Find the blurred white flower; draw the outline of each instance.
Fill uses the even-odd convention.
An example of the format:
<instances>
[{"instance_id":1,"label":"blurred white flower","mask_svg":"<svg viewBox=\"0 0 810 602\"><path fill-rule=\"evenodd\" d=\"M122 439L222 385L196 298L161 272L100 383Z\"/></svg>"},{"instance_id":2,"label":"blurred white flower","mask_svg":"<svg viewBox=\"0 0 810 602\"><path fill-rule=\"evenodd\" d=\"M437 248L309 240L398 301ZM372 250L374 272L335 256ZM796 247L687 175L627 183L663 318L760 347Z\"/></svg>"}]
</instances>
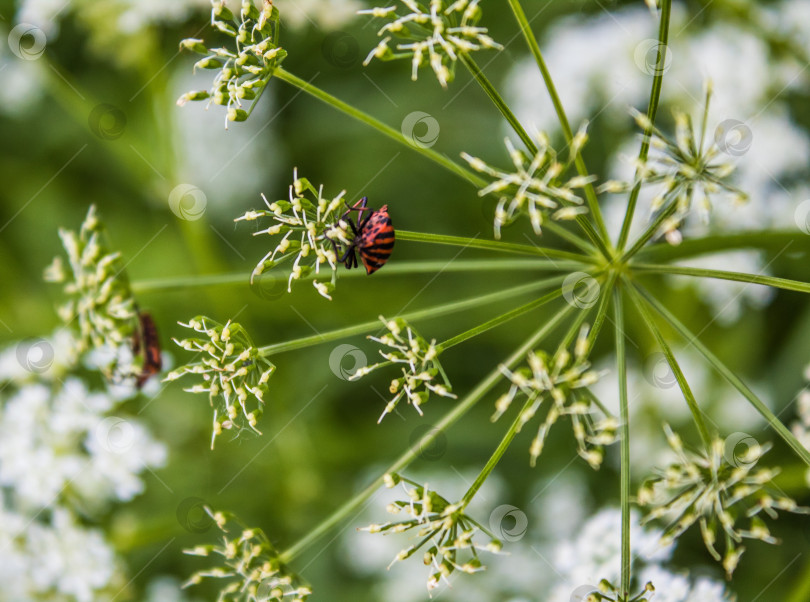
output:
<instances>
[{"instance_id":1,"label":"blurred white flower","mask_svg":"<svg viewBox=\"0 0 810 602\"><path fill-rule=\"evenodd\" d=\"M279 10L282 22L297 30L311 25L316 28L326 30L336 30L355 19L357 11L365 6L357 0L276 0L275 4Z\"/></svg>"}]
</instances>

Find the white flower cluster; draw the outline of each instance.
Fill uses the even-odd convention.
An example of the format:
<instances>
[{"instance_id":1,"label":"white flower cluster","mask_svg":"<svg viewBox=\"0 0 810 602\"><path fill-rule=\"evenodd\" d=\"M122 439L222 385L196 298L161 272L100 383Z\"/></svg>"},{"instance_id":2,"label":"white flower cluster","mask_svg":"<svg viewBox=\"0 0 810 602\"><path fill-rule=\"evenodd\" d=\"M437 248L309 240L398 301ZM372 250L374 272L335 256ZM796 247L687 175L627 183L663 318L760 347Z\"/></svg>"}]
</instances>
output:
<instances>
[{"instance_id":1,"label":"white flower cluster","mask_svg":"<svg viewBox=\"0 0 810 602\"><path fill-rule=\"evenodd\" d=\"M143 423L120 414L119 401L105 391L94 391L70 372L78 367L77 342L65 331L59 331L54 337L39 340L36 347L24 340L0 352L0 527L0 575L2 600L42 599L87 602L112 599L125 583L116 554L100 530L86 526L80 517L97 515L111 504L130 500L144 490L142 472L165 465L167 449L153 438ZM23 375L12 367L12 358L23 366Z\"/></svg>"},{"instance_id":2,"label":"white flower cluster","mask_svg":"<svg viewBox=\"0 0 810 602\"><path fill-rule=\"evenodd\" d=\"M797 396L797 408L798 420L792 424L792 431L794 435L807 449L810 449L810 364L805 369L804 375L808 383ZM810 469L808 469L806 475L806 481L810 487Z\"/></svg>"},{"instance_id":3,"label":"white flower cluster","mask_svg":"<svg viewBox=\"0 0 810 602\"><path fill-rule=\"evenodd\" d=\"M511 223L522 213L527 213L535 233L540 235L544 214L555 220L571 220L588 211L582 200L574 191L594 181L594 177L575 176L566 181L564 175L588 139L584 125L576 134L570 146L568 163L559 162L546 133L536 133L537 151L531 158L515 147L509 138L505 138L505 145L515 168L514 172L493 168L480 159L465 153L461 155L475 171L486 174L494 181L479 191L479 197L494 193L499 199L495 212L494 225L494 236L499 240L502 227Z\"/></svg>"},{"instance_id":4,"label":"white flower cluster","mask_svg":"<svg viewBox=\"0 0 810 602\"><path fill-rule=\"evenodd\" d=\"M350 243L348 225L341 217L341 209L345 204L345 190L330 200L323 197L323 184L316 189L306 178L299 178L295 168L293 184L289 188L289 201L281 200L271 203L262 195L263 200L267 206L267 210L251 210L233 221L253 221L267 216L276 223L253 234L256 235L283 236L274 249L268 252L256 266L251 275L251 283L268 269L294 257L292 268L289 275L287 290L291 292L292 283L313 273L319 275L322 267L331 271L331 280L326 283L313 279L313 285L319 294L331 301L330 294L335 287L338 258L337 254L338 244L342 248Z\"/></svg>"},{"instance_id":5,"label":"white flower cluster","mask_svg":"<svg viewBox=\"0 0 810 602\"><path fill-rule=\"evenodd\" d=\"M402 376L392 379L388 392L395 396L389 401L379 419L378 423L389 413L393 412L402 398L406 398L418 413L422 415L421 405L427 402L431 392L442 397L455 398L449 381L438 359L441 352L434 339L429 342L418 334L406 320L399 318L387 320L380 315L380 319L389 332L379 337L370 336L369 339L387 347L388 351L380 350L380 354L387 361L359 368L349 380L356 380L381 367L393 364L401 365ZM443 383L434 382L437 376L441 376Z\"/></svg>"},{"instance_id":6,"label":"white flower cluster","mask_svg":"<svg viewBox=\"0 0 810 602\"><path fill-rule=\"evenodd\" d=\"M409 12L401 17L397 12L397 6L381 7L358 11L357 13L390 20L379 30L378 35L390 34L405 41L396 45L396 53L389 46L392 36L388 35L373 49L364 62L365 66L375 58L385 61L411 57L412 61L412 79L416 81L419 68L425 63L429 64L441 85L446 88L454 76L455 64L460 55L483 49L502 49L503 47L486 34L488 29L476 26L481 16L479 0L456 0L450 3L444 0L430 0L429 7L415 0L401 0Z\"/></svg>"}]
</instances>

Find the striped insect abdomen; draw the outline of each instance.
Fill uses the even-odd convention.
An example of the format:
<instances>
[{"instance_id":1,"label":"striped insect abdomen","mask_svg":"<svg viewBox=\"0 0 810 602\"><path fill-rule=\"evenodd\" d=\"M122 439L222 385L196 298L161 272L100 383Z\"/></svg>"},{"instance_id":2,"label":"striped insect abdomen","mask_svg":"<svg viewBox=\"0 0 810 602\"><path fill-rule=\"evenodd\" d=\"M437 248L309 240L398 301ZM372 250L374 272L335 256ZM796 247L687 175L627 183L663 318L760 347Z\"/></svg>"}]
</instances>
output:
<instances>
[{"instance_id":1,"label":"striped insect abdomen","mask_svg":"<svg viewBox=\"0 0 810 602\"><path fill-rule=\"evenodd\" d=\"M375 211L365 224L355 244L367 273L371 274L383 266L391 254L395 241L395 231L386 205Z\"/></svg>"}]
</instances>

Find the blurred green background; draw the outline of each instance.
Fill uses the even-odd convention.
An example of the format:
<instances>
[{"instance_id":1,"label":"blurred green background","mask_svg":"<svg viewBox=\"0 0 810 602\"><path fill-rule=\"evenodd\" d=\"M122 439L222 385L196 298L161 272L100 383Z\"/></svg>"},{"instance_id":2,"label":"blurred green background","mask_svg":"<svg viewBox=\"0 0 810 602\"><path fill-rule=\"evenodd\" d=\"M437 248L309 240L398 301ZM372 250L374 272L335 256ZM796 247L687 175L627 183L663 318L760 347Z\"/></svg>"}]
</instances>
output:
<instances>
[{"instance_id":1,"label":"blurred green background","mask_svg":"<svg viewBox=\"0 0 810 602\"><path fill-rule=\"evenodd\" d=\"M176 52L180 38L211 35L204 7L173 23L153 22L128 33L115 29L116 2L68 2L58 17L58 31L39 60L15 65L33 86L4 81L5 110L0 110L0 224L0 306L2 342L44 334L56 327L59 291L41 281L42 270L61 249L57 229L78 227L89 205L95 204L108 227L111 244L122 252L131 281L231 272L244 272L245 284L141 295L138 302L156 317L163 345L178 364L184 357L170 339L184 334L176 323L202 313L223 321L235 316L262 345L470 296L516 284L534 276L526 273L446 274L403 277L376 276L340 281L333 303L323 300L306 283L279 297L264 298L247 285L249 272L267 250L267 240L232 218L260 205L262 192L271 200L285 198L294 167L331 196L346 188L349 200L366 194L374 207L387 203L397 229L490 237L494 202L480 200L472 187L424 159L280 81L273 80L253 118L226 130L220 107L174 106L180 92L207 85L209 74L189 76L194 57ZM333 343L274 357L278 368L261 424L262 437L220 438L214 451L209 451L210 411L205 396L185 394L177 383L166 387L156 399L132 402L128 409L144 418L170 451L168 467L146 477L146 493L102 518L134 579L124 595L137 601L155 575L173 575L183 579L205 563L181 554L181 549L207 541L215 532L194 532L200 517L186 518L190 497L236 513L248 524L262 527L281 549L293 543L370 480L413 441L414 431L436 422L454 401L435 397L421 418L408 408L376 425L388 384L385 371L358 383L345 383L328 369ZM282 43L289 53L283 67L396 127L413 111L426 111L438 120L441 130L435 149L455 159L461 151L504 165L503 122L480 88L462 70L446 92L425 69L413 83L408 62L362 66L361 61L376 42L375 29L359 17L332 30L319 20L294 29L282 15ZM765 309L749 309L731 327L713 323L700 335L708 345L770 397L783 421L795 415L790 402L803 385L802 370L809 360L810 312L805 297L780 292ZM781 547L751 544L733 586L741 601L754 600L761 587L779 574L764 600L783 600L809 573L810 519L788 515L772 527L785 541ZM340 601L382 599L376 586L386 574L363 574L332 535L294 562L315 589L315 599ZM439 461L417 460L412 470L474 473L484 464L506 426L490 424L492 394L440 440ZM443 355L444 365L460 397L509 353L551 309L542 309ZM528 506L538 483L564 469L575 451L565 425L553 434L537 468L529 469L527 454L532 428L520 435L496 471L504 484L501 503ZM652 280L658 294L697 332L712 320L712 310L691 290ZM592 173L605 174L617 131L630 132L633 124L594 119L585 158ZM509 308L512 302L417 324L424 336L443 340ZM587 476L588 509L619 503L617 463L609 461L598 474L578 464L570 469ZM167 205L170 191L186 182L206 193L206 213L196 221L180 220ZM779 443L768 457L771 464L783 464L782 485L801 502L810 503L801 468ZM554 1L534 24L538 37L561 16L598 14L599 3ZM807 242L801 242L768 265L773 274L807 279ZM487 58L486 72L497 86L527 50L519 40ZM511 14L495 2L486 2L485 23L495 40L511 40L518 30ZM453 258L458 249L399 242L391 261ZM680 566L711 565L697 534L688 534L675 555ZM701 28L728 16L719 8L692 2L686 4ZM634 318L629 326L640 347L630 349L637 367L655 346ZM7 31L18 7L7 0L0 1L0 28ZM797 94L795 120L808 124L807 97ZM507 230L505 239L523 243L528 230L522 223ZM373 358L376 346L360 337L348 340ZM610 359L610 336L602 339L595 356ZM213 590L204 585L191 594L211 600ZM0 54L7 65L16 59L5 47ZM543 600L542 593L527 591L526 599ZM564 246L547 232L544 243ZM526 1L528 13L545 3ZM386 517L381 507L372 509L379 521ZM467 249L461 258L485 256ZM609 3L611 10L636 3ZM550 570L535 558L538 572ZM772 438L763 428L752 435ZM739 396L725 403L745 404Z\"/></svg>"}]
</instances>

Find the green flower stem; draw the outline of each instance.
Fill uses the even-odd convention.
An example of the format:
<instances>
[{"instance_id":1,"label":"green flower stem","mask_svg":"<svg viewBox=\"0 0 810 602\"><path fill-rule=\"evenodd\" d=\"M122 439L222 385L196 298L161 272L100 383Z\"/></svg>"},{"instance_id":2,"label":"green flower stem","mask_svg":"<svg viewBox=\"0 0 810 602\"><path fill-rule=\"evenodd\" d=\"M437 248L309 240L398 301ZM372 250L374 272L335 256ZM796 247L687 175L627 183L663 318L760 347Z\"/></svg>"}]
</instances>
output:
<instances>
[{"instance_id":1,"label":"green flower stem","mask_svg":"<svg viewBox=\"0 0 810 602\"><path fill-rule=\"evenodd\" d=\"M588 349L592 349L595 342L601 330L607 315L609 306L610 298L614 288L618 273L612 270L609 274L607 280L604 284L600 294L599 305L594 323L588 334L587 343L588 341Z\"/></svg>"},{"instance_id":2,"label":"green flower stem","mask_svg":"<svg viewBox=\"0 0 810 602\"><path fill-rule=\"evenodd\" d=\"M444 260L414 261L389 264L375 274L390 276L408 274L415 274L445 272L468 272L512 270L540 270L559 271L582 268L583 264L578 262L535 259L475 259L450 261ZM136 281L131 284L132 291L137 294L157 292L167 292L197 287L249 285L249 277L244 271L240 272ZM339 279L368 277L364 270L341 270ZM290 271L265 272L285 282L289 277ZM298 281L310 280L323 276L312 272Z\"/></svg>"},{"instance_id":3,"label":"green flower stem","mask_svg":"<svg viewBox=\"0 0 810 602\"><path fill-rule=\"evenodd\" d=\"M810 559L805 564L805 569L799 572L800 577L798 581L795 585L786 599L786 602L805 602L810 599Z\"/></svg>"},{"instance_id":4,"label":"green flower stem","mask_svg":"<svg viewBox=\"0 0 810 602\"><path fill-rule=\"evenodd\" d=\"M654 320L646 304L632 286L628 286L627 289L644 321L660 346L675 377L692 414L694 420L704 445L704 449L708 451L711 447L712 438L703 417L702 412L673 352Z\"/></svg>"},{"instance_id":5,"label":"green flower stem","mask_svg":"<svg viewBox=\"0 0 810 602\"><path fill-rule=\"evenodd\" d=\"M684 240L681 244L674 246L667 243L660 243L647 246L639 252L637 258L654 262L677 260L707 254L740 249L756 249L776 253L780 253L789 249L792 252L802 251L810 253L810 236L803 235L795 231L754 231L750 232L727 234L714 234L704 238L690 239Z\"/></svg>"},{"instance_id":6,"label":"green flower stem","mask_svg":"<svg viewBox=\"0 0 810 602\"><path fill-rule=\"evenodd\" d=\"M499 364L461 401L437 423L436 427L420 440L415 442L400 457L396 459L382 475L376 479L365 489L345 503L310 532L280 555L282 562L288 563L309 546L317 541L343 520L355 512L384 484L384 474L399 472L417 458L420 449L427 445L461 418L503 378ZM546 322L502 363L511 369L523 359L526 354L558 324L571 310L571 306L567 306Z\"/></svg>"},{"instance_id":7,"label":"green flower stem","mask_svg":"<svg viewBox=\"0 0 810 602\"><path fill-rule=\"evenodd\" d=\"M638 291L651 306L670 323L675 330L706 359L708 363L724 377L732 386L738 390L765 419L771 427L794 451L806 464L810 467L810 453L796 438L793 434L754 393L745 383L724 364L682 323L659 301L643 288L637 287Z\"/></svg>"},{"instance_id":8,"label":"green flower stem","mask_svg":"<svg viewBox=\"0 0 810 602\"><path fill-rule=\"evenodd\" d=\"M683 275L704 278L727 280L767 286L806 293L810 293L810 283L775 277L727 271L680 266L649 264L639 264L633 263L633 270L644 271L652 273Z\"/></svg>"},{"instance_id":9,"label":"green flower stem","mask_svg":"<svg viewBox=\"0 0 810 602\"><path fill-rule=\"evenodd\" d=\"M677 200L673 199L667 207L660 212L644 233L640 235L633 245L631 249L625 251L620 260L623 263L627 263L631 257L638 253L651 238L657 234L660 227L665 220L675 213L677 206Z\"/></svg>"},{"instance_id":10,"label":"green flower stem","mask_svg":"<svg viewBox=\"0 0 810 602\"><path fill-rule=\"evenodd\" d=\"M530 397L524 404L523 408L518 413L504 436L473 483L460 501L461 506L465 507L471 502L475 495L484 483L500 460L519 431L522 423L522 416L535 400Z\"/></svg>"},{"instance_id":11,"label":"green flower stem","mask_svg":"<svg viewBox=\"0 0 810 602\"><path fill-rule=\"evenodd\" d=\"M471 329L453 337L445 341L438 345L439 349L443 351L461 343L524 314L557 298L562 295L562 288L558 289L542 297L507 312ZM565 276L547 280L548 284L552 286L560 284L564 281Z\"/></svg>"},{"instance_id":12,"label":"green flower stem","mask_svg":"<svg viewBox=\"0 0 810 602\"><path fill-rule=\"evenodd\" d=\"M368 125L394 140L421 154L450 171L468 181L477 188L483 188L488 183L473 172L432 149L416 145L399 131L387 125L341 100L285 70L281 67L277 67L274 72L274 77L286 82L341 111L359 121Z\"/></svg>"},{"instance_id":13,"label":"green flower stem","mask_svg":"<svg viewBox=\"0 0 810 602\"><path fill-rule=\"evenodd\" d=\"M659 50L667 47L669 30L671 6L671 0L661 0L661 14L658 38L659 49L647 113L650 122L654 124L659 103L665 67L666 53ZM619 251L624 250L634 215L641 187L641 181L639 177L639 169L636 170L635 184L631 190L625 215L617 245ZM651 137L651 132L645 131L638 157L639 162L645 162L648 155Z\"/></svg>"},{"instance_id":14,"label":"green flower stem","mask_svg":"<svg viewBox=\"0 0 810 602\"><path fill-rule=\"evenodd\" d=\"M545 257L555 257L583 263L596 263L593 257L551 248L505 242L493 240L445 235L397 230L396 235L398 241L410 241L471 248L485 249L510 253L516 253L530 255L537 255ZM592 247L587 247L592 250Z\"/></svg>"},{"instance_id":15,"label":"green flower stem","mask_svg":"<svg viewBox=\"0 0 810 602\"><path fill-rule=\"evenodd\" d=\"M561 101L558 95L549 71L546 65L537 41L533 33L519 0L508 0L523 35L537 63L567 142L570 146L574 136ZM593 241L608 258L611 254L606 245L609 245L609 236L603 219L594 188L590 183L585 188L586 199L591 213L594 217L599 231L598 236L587 219L577 220L586 230ZM583 176L590 175L581 156L577 154L575 164L578 173Z\"/></svg>"},{"instance_id":16,"label":"green flower stem","mask_svg":"<svg viewBox=\"0 0 810 602\"><path fill-rule=\"evenodd\" d=\"M458 54L462 63L469 71L484 91L489 97L515 132L521 139L531 154L534 155L538 152L537 146L518 120L506 103L479 67L472 57L467 53L462 52Z\"/></svg>"},{"instance_id":17,"label":"green flower stem","mask_svg":"<svg viewBox=\"0 0 810 602\"><path fill-rule=\"evenodd\" d=\"M560 276L548 279L537 281L473 298L469 298L408 313L398 317L411 321L426 318L433 318L456 313L464 310L515 297L522 294L538 291L561 282ZM260 348L260 352L264 357L284 352L307 347L335 340L376 331L382 328L380 320L375 320L285 342L273 344Z\"/></svg>"},{"instance_id":18,"label":"green flower stem","mask_svg":"<svg viewBox=\"0 0 810 602\"><path fill-rule=\"evenodd\" d=\"M627 386L627 377L624 314L621 290L616 286L614 296L615 336L620 405L620 431L621 435L620 452L620 493L622 522L621 535L621 586L620 599L629 599L631 576L630 530L630 486L631 482L630 467L629 410Z\"/></svg>"},{"instance_id":19,"label":"green flower stem","mask_svg":"<svg viewBox=\"0 0 810 602\"><path fill-rule=\"evenodd\" d=\"M562 225L549 219L543 223L543 227L547 229L563 239L568 241L588 255L596 256L598 252L594 246L579 236L567 229Z\"/></svg>"}]
</instances>

